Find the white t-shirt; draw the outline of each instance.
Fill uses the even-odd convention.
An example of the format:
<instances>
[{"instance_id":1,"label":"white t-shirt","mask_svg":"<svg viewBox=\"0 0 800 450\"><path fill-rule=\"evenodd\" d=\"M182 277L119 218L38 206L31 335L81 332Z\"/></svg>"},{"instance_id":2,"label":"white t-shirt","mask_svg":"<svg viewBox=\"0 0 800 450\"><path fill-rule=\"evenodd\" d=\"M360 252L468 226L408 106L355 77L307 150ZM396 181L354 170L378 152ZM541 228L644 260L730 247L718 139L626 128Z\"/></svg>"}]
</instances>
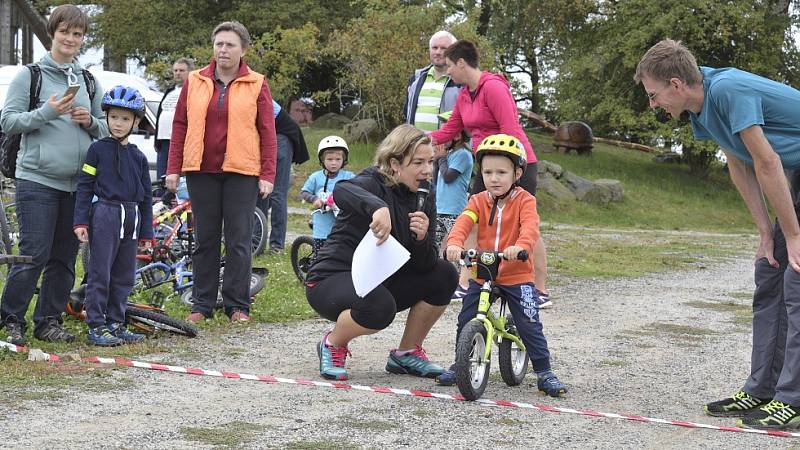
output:
<instances>
[{"instance_id":1,"label":"white t-shirt","mask_svg":"<svg viewBox=\"0 0 800 450\"><path fill-rule=\"evenodd\" d=\"M158 134L155 139L164 140L171 140L172 124L177 104L181 91L182 87L177 87L165 95L162 105L162 111L158 121Z\"/></svg>"}]
</instances>

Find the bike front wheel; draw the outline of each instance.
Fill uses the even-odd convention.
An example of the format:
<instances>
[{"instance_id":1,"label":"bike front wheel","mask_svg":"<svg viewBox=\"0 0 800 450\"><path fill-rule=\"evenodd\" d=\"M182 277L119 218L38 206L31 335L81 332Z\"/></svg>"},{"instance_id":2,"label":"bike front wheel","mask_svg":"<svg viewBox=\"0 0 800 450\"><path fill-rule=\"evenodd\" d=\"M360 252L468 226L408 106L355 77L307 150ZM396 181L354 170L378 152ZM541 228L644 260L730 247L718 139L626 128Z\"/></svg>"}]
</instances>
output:
<instances>
[{"instance_id":1,"label":"bike front wheel","mask_svg":"<svg viewBox=\"0 0 800 450\"><path fill-rule=\"evenodd\" d=\"M486 346L491 344L486 340L487 332L483 323L472 319L463 329L458 340L455 360L456 380L459 391L466 400L475 401L483 395L488 381L490 369L490 358L484 358Z\"/></svg>"},{"instance_id":2,"label":"bike front wheel","mask_svg":"<svg viewBox=\"0 0 800 450\"><path fill-rule=\"evenodd\" d=\"M520 348L517 343L509 339L502 339L498 351L498 359L501 376L504 382L509 386L516 386L522 383L528 368L528 358L527 353L524 348ZM513 324L512 318L508 316L508 332L518 337L518 334Z\"/></svg>"},{"instance_id":3,"label":"bike front wheel","mask_svg":"<svg viewBox=\"0 0 800 450\"><path fill-rule=\"evenodd\" d=\"M258 206L254 208L254 219L252 241L252 255L257 256L263 253L267 242L268 237L267 228L268 230L267 222L267 218Z\"/></svg>"},{"instance_id":4,"label":"bike front wheel","mask_svg":"<svg viewBox=\"0 0 800 450\"><path fill-rule=\"evenodd\" d=\"M314 246L312 237L305 235L301 235L293 241L290 251L290 258L292 267L298 279L302 282L304 282L314 257Z\"/></svg>"},{"instance_id":5,"label":"bike front wheel","mask_svg":"<svg viewBox=\"0 0 800 450\"><path fill-rule=\"evenodd\" d=\"M171 333L192 338L197 336L198 332L197 328L188 322L174 318L155 310L150 310L132 306L129 305L126 310L126 323L132 327L147 334L152 334L158 331L167 331Z\"/></svg>"}]
</instances>

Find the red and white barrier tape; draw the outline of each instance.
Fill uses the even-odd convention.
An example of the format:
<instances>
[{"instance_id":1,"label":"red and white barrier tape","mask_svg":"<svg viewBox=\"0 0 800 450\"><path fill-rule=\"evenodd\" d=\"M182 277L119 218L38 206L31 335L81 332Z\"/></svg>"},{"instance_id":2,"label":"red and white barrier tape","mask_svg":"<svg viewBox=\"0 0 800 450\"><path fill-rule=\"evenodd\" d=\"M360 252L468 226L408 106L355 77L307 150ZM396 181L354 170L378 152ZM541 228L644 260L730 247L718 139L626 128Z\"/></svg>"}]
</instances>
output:
<instances>
[{"instance_id":1,"label":"red and white barrier tape","mask_svg":"<svg viewBox=\"0 0 800 450\"><path fill-rule=\"evenodd\" d=\"M465 401L461 394L453 395L424 391L321 381L294 379L265 375L259 375L158 364L118 358L88 357L80 361L108 365L116 365L168 372L235 379L250 380L274 384L280 383L350 390L367 391L377 393L411 396L449 400ZM633 415L599 412L585 409L576 409L501 400L479 399L474 402L488 406L513 407L555 413L561 413L626 420L646 423L672 425L688 428L694 428L782 437L800 438L800 433L796 433L772 430L747 429L730 426L719 426L692 422L645 417ZM0 341L0 348L8 348L11 352L23 353L28 352L27 348ZM53 362L61 360L59 355L44 353L45 359Z\"/></svg>"}]
</instances>

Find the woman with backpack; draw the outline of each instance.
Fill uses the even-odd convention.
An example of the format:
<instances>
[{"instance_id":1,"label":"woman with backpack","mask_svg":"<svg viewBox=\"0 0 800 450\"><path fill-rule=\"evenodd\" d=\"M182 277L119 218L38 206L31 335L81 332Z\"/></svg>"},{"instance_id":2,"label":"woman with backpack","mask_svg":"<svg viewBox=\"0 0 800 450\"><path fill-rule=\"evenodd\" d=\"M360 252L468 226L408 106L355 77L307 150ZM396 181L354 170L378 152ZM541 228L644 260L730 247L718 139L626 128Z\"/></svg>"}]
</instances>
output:
<instances>
[{"instance_id":1,"label":"woman with backpack","mask_svg":"<svg viewBox=\"0 0 800 450\"><path fill-rule=\"evenodd\" d=\"M19 253L33 257L31 263L15 263L9 272L0 303L0 320L5 327L8 341L16 345L24 345L27 325L25 316L41 274L41 283L33 318L35 326L33 334L37 339L50 342L71 342L76 338L62 328L62 314L75 278L75 262L79 243L72 230L72 224L78 175L91 141L109 134L99 96L90 97L90 79L76 60L90 24L87 15L77 6L66 4L56 8L49 17L47 29L52 39L52 49L38 62L39 94L37 102L30 102L30 87L34 71L23 70L12 80L0 119L0 125L6 134L22 134L16 165L16 210L20 231ZM66 93L71 85L78 86L77 91ZM92 87L94 92L101 89L100 85ZM31 103L36 107L28 110Z\"/></svg>"}]
</instances>

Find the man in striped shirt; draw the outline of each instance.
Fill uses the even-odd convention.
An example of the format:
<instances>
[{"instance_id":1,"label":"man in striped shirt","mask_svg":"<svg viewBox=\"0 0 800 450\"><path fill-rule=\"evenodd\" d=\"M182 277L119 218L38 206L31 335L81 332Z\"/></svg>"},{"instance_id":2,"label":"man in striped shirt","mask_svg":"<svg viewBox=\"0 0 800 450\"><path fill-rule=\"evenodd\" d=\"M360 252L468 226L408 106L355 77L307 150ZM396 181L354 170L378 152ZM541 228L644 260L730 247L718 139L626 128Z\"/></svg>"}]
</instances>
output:
<instances>
[{"instance_id":1,"label":"man in striped shirt","mask_svg":"<svg viewBox=\"0 0 800 450\"><path fill-rule=\"evenodd\" d=\"M448 75L444 55L444 51L457 40L452 34L446 31L439 31L430 38L429 45L429 52L431 64L418 70L410 77L407 88L407 95L404 107L404 116L405 122L411 124L424 131L433 131L438 129L441 124L438 114L453 110L460 86L453 83Z\"/></svg>"}]
</instances>

